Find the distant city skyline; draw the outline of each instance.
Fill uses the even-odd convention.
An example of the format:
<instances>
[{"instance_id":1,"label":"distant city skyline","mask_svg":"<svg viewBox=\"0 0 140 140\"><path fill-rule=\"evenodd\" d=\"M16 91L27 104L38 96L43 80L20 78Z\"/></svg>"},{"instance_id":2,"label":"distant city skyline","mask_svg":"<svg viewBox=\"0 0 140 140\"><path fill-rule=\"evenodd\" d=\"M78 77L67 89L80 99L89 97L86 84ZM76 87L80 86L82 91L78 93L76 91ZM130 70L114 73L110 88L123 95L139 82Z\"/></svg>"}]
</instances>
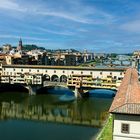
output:
<instances>
[{"instance_id":1,"label":"distant city skyline","mask_svg":"<svg viewBox=\"0 0 140 140\"><path fill-rule=\"evenodd\" d=\"M85 50L83 49L91 50L95 52L104 52L108 53L112 52L119 53L129 53L140 49L140 1L136 0L34 0L0 0L0 47L4 44L8 43L12 45L17 46L20 38L22 38L24 44L35 44L41 47L45 47L47 49L67 49L71 48L79 50Z\"/></svg>"}]
</instances>

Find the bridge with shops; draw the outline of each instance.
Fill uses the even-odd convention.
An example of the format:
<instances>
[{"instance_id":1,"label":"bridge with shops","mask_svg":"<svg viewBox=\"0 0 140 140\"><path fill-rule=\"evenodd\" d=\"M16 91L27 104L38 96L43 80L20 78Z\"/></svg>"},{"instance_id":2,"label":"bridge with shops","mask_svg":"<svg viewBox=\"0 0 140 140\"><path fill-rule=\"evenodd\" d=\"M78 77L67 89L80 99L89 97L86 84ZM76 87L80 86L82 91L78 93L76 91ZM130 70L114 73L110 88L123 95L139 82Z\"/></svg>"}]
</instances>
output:
<instances>
[{"instance_id":1,"label":"bridge with shops","mask_svg":"<svg viewBox=\"0 0 140 140\"><path fill-rule=\"evenodd\" d=\"M91 89L98 88L115 89L119 86L126 70L126 68L115 68L107 67L103 68L87 67L76 67L56 66L49 66L29 65L1 65L0 70L0 83L3 84L20 84L24 86L25 88L29 89L29 93L31 94L35 94L38 89L42 87L49 86L61 86L71 88L75 91L77 97L80 88L84 89L83 93L84 91Z\"/></svg>"}]
</instances>

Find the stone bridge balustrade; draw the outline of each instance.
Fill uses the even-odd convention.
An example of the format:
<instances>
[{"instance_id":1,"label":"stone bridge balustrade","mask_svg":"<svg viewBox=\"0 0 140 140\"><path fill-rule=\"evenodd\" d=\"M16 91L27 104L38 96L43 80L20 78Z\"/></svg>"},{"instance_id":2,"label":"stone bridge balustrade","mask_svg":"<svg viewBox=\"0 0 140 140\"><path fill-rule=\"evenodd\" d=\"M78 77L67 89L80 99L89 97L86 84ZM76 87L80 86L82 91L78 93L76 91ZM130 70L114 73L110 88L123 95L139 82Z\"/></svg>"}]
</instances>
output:
<instances>
[{"instance_id":1,"label":"stone bridge balustrade","mask_svg":"<svg viewBox=\"0 0 140 140\"><path fill-rule=\"evenodd\" d=\"M55 86L59 86L67 88L67 83L63 82L54 82L48 81L44 81L43 83L43 87L50 87Z\"/></svg>"}]
</instances>

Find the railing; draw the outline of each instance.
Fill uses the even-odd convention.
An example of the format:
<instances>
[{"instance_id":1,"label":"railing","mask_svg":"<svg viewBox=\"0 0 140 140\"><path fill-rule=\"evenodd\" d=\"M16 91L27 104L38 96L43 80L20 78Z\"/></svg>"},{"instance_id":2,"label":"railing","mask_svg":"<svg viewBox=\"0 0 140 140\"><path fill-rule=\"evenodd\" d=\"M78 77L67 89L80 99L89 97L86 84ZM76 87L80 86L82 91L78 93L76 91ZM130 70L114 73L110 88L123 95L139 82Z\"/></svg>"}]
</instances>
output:
<instances>
[{"instance_id":1,"label":"railing","mask_svg":"<svg viewBox=\"0 0 140 140\"><path fill-rule=\"evenodd\" d=\"M13 76L1 75L0 78L0 83L1 83L5 84L3 83L7 84L5 83L9 84L7 83L12 84L26 84L29 85L27 84L37 85L41 85L42 83L42 79L32 78L29 79L27 76L27 78L25 77L17 76Z\"/></svg>"},{"instance_id":2,"label":"railing","mask_svg":"<svg viewBox=\"0 0 140 140\"><path fill-rule=\"evenodd\" d=\"M44 87L47 86L60 86L67 87L67 83L61 82L54 82L48 81L44 81L43 85Z\"/></svg>"},{"instance_id":3,"label":"railing","mask_svg":"<svg viewBox=\"0 0 140 140\"><path fill-rule=\"evenodd\" d=\"M101 82L93 81L84 81L86 80L79 82L81 81L75 81L69 82L68 80L67 85L69 87L77 87L77 84L80 83L81 83L79 88L92 88L90 89L94 88L92 89L96 88L100 88L111 89L116 89L116 91L118 87L118 83L116 82L103 82L99 81Z\"/></svg>"}]
</instances>

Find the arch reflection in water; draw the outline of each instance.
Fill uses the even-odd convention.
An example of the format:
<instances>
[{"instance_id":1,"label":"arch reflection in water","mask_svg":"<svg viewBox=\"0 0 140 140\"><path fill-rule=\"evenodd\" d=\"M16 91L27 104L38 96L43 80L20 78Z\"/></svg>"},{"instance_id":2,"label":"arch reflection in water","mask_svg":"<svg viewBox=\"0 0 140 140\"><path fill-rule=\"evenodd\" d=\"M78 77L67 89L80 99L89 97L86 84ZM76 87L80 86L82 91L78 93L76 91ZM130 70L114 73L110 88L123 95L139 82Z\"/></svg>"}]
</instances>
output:
<instances>
[{"instance_id":1,"label":"arch reflection in water","mask_svg":"<svg viewBox=\"0 0 140 140\"><path fill-rule=\"evenodd\" d=\"M32 120L48 122L56 122L68 124L72 124L85 125L92 126L101 127L107 116L107 112L112 100L113 99L99 99L95 98L89 99L84 99L76 101L69 103L65 103L59 102L58 97L50 95L38 95L40 96L36 96L28 97L21 102L19 103L11 101L12 102L1 102L0 112L0 116L1 120L12 119L21 119Z\"/></svg>"}]
</instances>

